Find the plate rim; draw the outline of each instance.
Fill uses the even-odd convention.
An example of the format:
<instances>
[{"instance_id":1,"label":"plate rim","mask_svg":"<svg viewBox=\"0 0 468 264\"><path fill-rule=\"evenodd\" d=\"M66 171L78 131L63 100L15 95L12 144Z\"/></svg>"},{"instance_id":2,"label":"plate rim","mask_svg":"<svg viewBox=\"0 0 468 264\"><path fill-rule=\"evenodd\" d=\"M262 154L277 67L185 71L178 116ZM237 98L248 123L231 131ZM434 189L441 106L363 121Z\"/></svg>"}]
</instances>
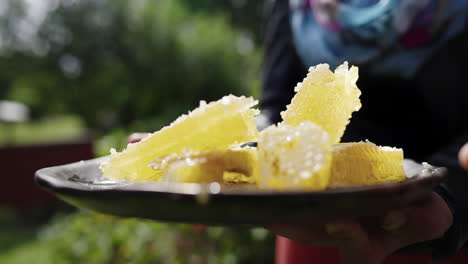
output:
<instances>
[{"instance_id":1,"label":"plate rim","mask_svg":"<svg viewBox=\"0 0 468 264\"><path fill-rule=\"evenodd\" d=\"M222 189L218 192L210 192L209 185L214 183L188 183L145 181L115 181L121 185L110 185L107 187L100 185L79 183L68 180L59 179L53 172L63 169L70 169L78 167L83 164L98 163L106 160L109 156L102 157L60 165L42 168L36 171L34 177L35 182L41 187L54 193L72 193L76 192L81 193L110 192L128 192L164 194L186 195L191 196L206 192L210 195L219 196L281 196L285 197L292 196L317 196L357 194L363 193L367 194L375 192L382 193L392 193L414 185L423 185L430 184L434 186L446 180L448 176L447 168L443 167L433 167L429 176L417 175L409 177L405 180L400 182L388 182L369 185L360 185L328 188L323 190L284 190L256 189L252 191L242 190L242 187L230 189ZM92 186L99 187L93 190ZM143 189L143 185L149 186Z\"/></svg>"}]
</instances>

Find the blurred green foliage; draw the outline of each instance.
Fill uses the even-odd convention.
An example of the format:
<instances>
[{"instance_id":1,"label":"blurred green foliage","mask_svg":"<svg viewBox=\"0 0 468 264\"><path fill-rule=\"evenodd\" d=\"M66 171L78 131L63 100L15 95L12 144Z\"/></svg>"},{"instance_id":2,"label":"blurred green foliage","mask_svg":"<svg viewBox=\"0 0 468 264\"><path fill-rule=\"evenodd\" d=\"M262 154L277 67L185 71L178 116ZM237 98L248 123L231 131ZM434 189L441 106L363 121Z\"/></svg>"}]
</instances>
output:
<instances>
[{"instance_id":1,"label":"blurred green foliage","mask_svg":"<svg viewBox=\"0 0 468 264\"><path fill-rule=\"evenodd\" d=\"M273 1L267 0L226 0L222 1L216 0L185 0L184 2L193 10L207 13L220 11L229 18L230 22L237 27L247 30L256 43L261 44L263 39L264 20L264 16L272 6Z\"/></svg>"},{"instance_id":2,"label":"blurred green foliage","mask_svg":"<svg viewBox=\"0 0 468 264\"><path fill-rule=\"evenodd\" d=\"M258 95L260 53L250 32L234 28L219 7L212 12L202 12L193 1L169 0L141 0L137 1L123 0L50 0L30 6L36 1L6 0L1 4L7 8L5 12L0 12L0 30L2 42L0 46L0 96L25 103L30 106L35 117L40 117L52 113L70 113L80 115L88 127L107 132L118 127L134 130L155 130L173 120L177 116L196 106L199 100L215 100L229 93L240 95ZM37 10L32 13L27 10Z\"/></svg>"},{"instance_id":3,"label":"blurred green foliage","mask_svg":"<svg viewBox=\"0 0 468 264\"><path fill-rule=\"evenodd\" d=\"M273 251L274 245L273 235L265 229L233 227L229 228L192 226L181 224L168 224L145 220L135 219L123 219L86 212L80 212L65 216L56 217L50 225L40 231L36 241L16 249L14 254L2 254L0 249L0 261L8 261L3 263L16 264L29 262L38 264L47 263L85 263L89 264L152 263L183 264L254 263L273 263Z\"/></svg>"},{"instance_id":4,"label":"blurred green foliage","mask_svg":"<svg viewBox=\"0 0 468 264\"><path fill-rule=\"evenodd\" d=\"M260 12L263 1L170 0L0 0L0 98L23 102L31 108L33 124L7 126L21 143L39 135L56 138L58 130L70 135L87 127L105 135L97 143L98 155L107 154L110 146L121 150L129 131L154 131L196 106L199 100L215 100L228 94L259 96L261 51L259 47L261 20ZM167 224L135 219L121 219L84 212L58 217L50 224L42 228L36 239L36 229L11 228L15 225L1 220L8 218L0 209L0 263L197 263L273 263L273 236L264 229L210 227L204 231L185 225ZM56 122L48 118L57 114L70 116ZM40 126L33 123L40 118Z\"/></svg>"}]
</instances>

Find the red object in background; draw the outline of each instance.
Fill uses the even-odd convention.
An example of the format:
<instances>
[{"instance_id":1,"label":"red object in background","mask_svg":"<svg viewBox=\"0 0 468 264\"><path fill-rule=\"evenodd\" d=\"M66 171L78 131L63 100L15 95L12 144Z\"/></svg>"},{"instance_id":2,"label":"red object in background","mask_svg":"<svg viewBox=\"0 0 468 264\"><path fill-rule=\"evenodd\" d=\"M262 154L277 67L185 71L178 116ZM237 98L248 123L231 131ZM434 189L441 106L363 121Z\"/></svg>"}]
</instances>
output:
<instances>
[{"instance_id":1,"label":"red object in background","mask_svg":"<svg viewBox=\"0 0 468 264\"><path fill-rule=\"evenodd\" d=\"M321 264L340 264L340 260L337 248L312 247L301 244L289 239L279 236L276 237L275 262L277 264Z\"/></svg>"},{"instance_id":2,"label":"red object in background","mask_svg":"<svg viewBox=\"0 0 468 264\"><path fill-rule=\"evenodd\" d=\"M0 206L23 207L23 208L41 205L46 202L56 200L54 196L39 188L34 181L34 173L39 169L51 166L61 165L82 160L90 159L94 157L92 141L89 139L70 142L30 145L10 146L0 147Z\"/></svg>"},{"instance_id":3,"label":"red object in background","mask_svg":"<svg viewBox=\"0 0 468 264\"><path fill-rule=\"evenodd\" d=\"M276 244L275 261L276 264L341 264L338 250L335 248L327 248L315 247L303 245L286 238L277 236ZM430 264L431 260L429 256L415 255L399 255L395 254L388 257L383 264ZM443 261L442 264L464 264L468 263L468 250L462 250L458 255L447 261Z\"/></svg>"}]
</instances>

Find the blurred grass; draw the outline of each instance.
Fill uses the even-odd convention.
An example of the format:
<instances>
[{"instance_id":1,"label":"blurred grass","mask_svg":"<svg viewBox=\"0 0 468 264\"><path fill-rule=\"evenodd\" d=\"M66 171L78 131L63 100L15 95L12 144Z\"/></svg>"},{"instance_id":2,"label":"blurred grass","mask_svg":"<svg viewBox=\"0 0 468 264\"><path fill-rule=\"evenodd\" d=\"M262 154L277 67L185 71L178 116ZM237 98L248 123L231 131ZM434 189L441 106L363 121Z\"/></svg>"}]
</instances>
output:
<instances>
[{"instance_id":1,"label":"blurred grass","mask_svg":"<svg viewBox=\"0 0 468 264\"><path fill-rule=\"evenodd\" d=\"M29 228L25 229L18 227L12 221L0 222L0 263L14 264L33 263L37 264L62 263L113 264L142 263L192 264L243 263L273 263L274 238L272 234L263 228L227 227L195 227L184 224L173 224L130 218L120 218L83 211L66 215L56 216L49 224L38 229Z\"/></svg>"},{"instance_id":2,"label":"blurred grass","mask_svg":"<svg viewBox=\"0 0 468 264\"><path fill-rule=\"evenodd\" d=\"M18 224L18 211L8 208L2 207L0 210L0 263L10 264L31 263L48 263L47 260L50 252L46 248L46 244L41 244L37 242L36 238L38 227L31 225Z\"/></svg>"},{"instance_id":3,"label":"blurred grass","mask_svg":"<svg viewBox=\"0 0 468 264\"><path fill-rule=\"evenodd\" d=\"M0 122L0 146L20 144L33 144L44 143L59 142L78 138L86 133L85 125L79 117L70 115L58 115L23 123L10 123Z\"/></svg>"},{"instance_id":4,"label":"blurred grass","mask_svg":"<svg viewBox=\"0 0 468 264\"><path fill-rule=\"evenodd\" d=\"M34 240L31 240L22 244L10 250L2 250L0 247L0 263L11 264L21 264L28 263L43 264L47 264L51 263L50 260L52 258L50 248L46 243L42 243Z\"/></svg>"}]
</instances>

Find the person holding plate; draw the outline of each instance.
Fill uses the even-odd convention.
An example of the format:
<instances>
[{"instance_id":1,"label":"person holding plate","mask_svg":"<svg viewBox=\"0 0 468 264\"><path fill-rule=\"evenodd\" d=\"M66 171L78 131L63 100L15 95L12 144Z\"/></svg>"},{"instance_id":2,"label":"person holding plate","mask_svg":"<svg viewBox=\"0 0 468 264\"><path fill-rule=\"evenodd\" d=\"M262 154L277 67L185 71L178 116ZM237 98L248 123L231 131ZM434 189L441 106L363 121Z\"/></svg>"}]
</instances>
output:
<instances>
[{"instance_id":1,"label":"person holding plate","mask_svg":"<svg viewBox=\"0 0 468 264\"><path fill-rule=\"evenodd\" d=\"M446 260L450 263L468 263L468 254L462 250L468 239L468 172L462 169L461 164L467 165L467 150L459 151L468 140L468 47L468 1L458 0L277 0L272 3L266 30L263 90L261 102L263 127L280 121L280 113L293 97L295 85L306 75L308 67L321 63L328 63L332 69L345 61L360 68L358 86L362 92L361 100L363 108L354 114L342 141L349 142L367 139L377 144L403 148L406 158L448 168L449 178L447 182L438 186L426 202L386 213L371 220L345 219L332 223L301 225L271 225L269 229L278 234L276 258L277 264L322 263L398 263L428 263L432 260Z\"/></svg>"}]
</instances>

